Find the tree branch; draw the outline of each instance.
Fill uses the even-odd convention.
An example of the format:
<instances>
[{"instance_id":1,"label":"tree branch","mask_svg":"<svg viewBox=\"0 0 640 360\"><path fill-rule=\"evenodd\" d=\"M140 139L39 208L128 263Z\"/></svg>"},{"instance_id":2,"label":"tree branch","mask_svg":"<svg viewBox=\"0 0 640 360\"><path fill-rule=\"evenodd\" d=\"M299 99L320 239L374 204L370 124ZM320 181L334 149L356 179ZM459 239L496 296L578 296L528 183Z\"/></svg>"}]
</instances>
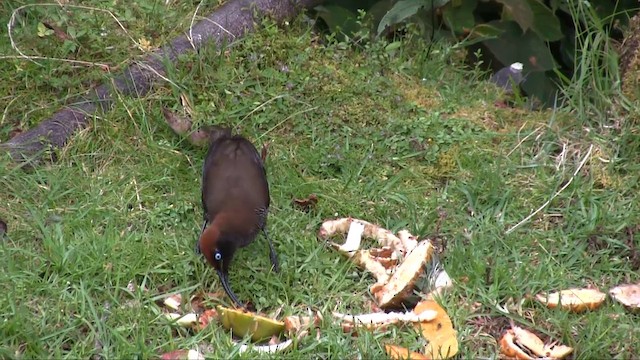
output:
<instances>
[{"instance_id":1,"label":"tree branch","mask_svg":"<svg viewBox=\"0 0 640 360\"><path fill-rule=\"evenodd\" d=\"M158 77L166 74L163 60L174 63L180 54L196 51L206 45L220 46L231 43L253 29L255 24L259 22L260 18L268 16L278 22L292 18L302 10L319 4L323 0L231 0L216 9L213 13L190 28L187 34L177 38L168 45L150 55L141 61L131 65L107 82L89 91L87 95L74 100L53 115L35 127L14 137L0 146L9 151L15 161L36 161L41 158L45 150L62 147L77 130L86 127L90 118L100 110L106 112L111 108L114 91L127 95L137 97L143 96L149 91L154 80Z\"/></svg>"}]
</instances>

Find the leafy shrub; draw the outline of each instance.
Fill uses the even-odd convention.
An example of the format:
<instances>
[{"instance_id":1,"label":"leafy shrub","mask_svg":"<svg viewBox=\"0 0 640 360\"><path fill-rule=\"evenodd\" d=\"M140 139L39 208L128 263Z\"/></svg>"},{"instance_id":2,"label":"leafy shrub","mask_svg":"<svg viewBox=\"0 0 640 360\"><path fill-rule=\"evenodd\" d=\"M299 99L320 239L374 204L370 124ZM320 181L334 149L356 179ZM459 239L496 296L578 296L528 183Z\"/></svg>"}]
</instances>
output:
<instances>
[{"instance_id":1,"label":"leafy shrub","mask_svg":"<svg viewBox=\"0 0 640 360\"><path fill-rule=\"evenodd\" d=\"M596 33L603 33L608 37L620 39L622 34L620 29L638 9L638 2L634 0L605 0L579 1L563 0L391 0L341 1L331 0L316 8L317 15L332 32L340 33L350 39L363 30L372 31L379 37L395 36L407 24L415 24L425 38L433 40L445 38L458 40L462 46L470 47L470 54L480 53L484 62L496 70L515 62L523 62L526 79L522 85L524 91L549 105L554 103L559 82L572 79L580 61L584 61L584 52L593 52L596 62L599 54L611 50L603 47L609 43L588 41ZM365 21L357 21L359 10L366 11Z\"/></svg>"}]
</instances>

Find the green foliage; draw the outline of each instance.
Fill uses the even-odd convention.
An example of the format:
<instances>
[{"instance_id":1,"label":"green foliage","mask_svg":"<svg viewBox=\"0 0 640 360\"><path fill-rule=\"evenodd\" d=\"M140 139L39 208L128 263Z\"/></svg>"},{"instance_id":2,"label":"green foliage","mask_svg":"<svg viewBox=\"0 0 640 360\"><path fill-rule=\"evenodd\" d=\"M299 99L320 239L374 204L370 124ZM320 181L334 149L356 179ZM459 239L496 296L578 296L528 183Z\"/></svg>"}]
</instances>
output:
<instances>
[{"instance_id":1,"label":"green foliage","mask_svg":"<svg viewBox=\"0 0 640 360\"><path fill-rule=\"evenodd\" d=\"M156 303L165 293L178 292L186 299L200 291L221 291L215 272L192 252L201 224L199 178L206 149L193 148L169 130L160 113L163 105L182 112L185 97L191 105L197 124L229 125L259 145L271 142L267 164L272 200L269 229L281 259L282 273L271 273L267 246L263 237L238 253L231 278L235 291L269 316L306 315L309 307L324 314L319 340L314 336L302 337L291 351L271 357L293 359L386 358L382 344L390 342L417 349L425 345L414 333L397 327L350 336L330 320L332 312L369 313L371 278L315 238L323 219L346 216L362 217L394 231L406 228L421 238L436 237L444 241L443 263L456 285L442 300L459 334L462 359L498 358L494 339L486 334L509 320L577 348L576 359L634 358L640 339L637 316L610 302L600 310L578 315L551 310L531 302L515 307L525 295L555 289L595 284L603 290L622 282L638 282L640 265L630 232L638 233L638 138L626 137L624 168L616 159L614 140L594 138L594 131L572 128L574 114L495 109L496 88L478 80L481 71L464 69L447 44L421 41L363 42L351 48L335 35L327 45L319 45L317 35L301 20L286 25L265 24L224 52L211 47L184 56L166 73L170 82L161 82L144 98L117 97L110 112L95 118L90 127L75 134L54 162L26 172L0 157L0 216L10 227L0 246L0 358L147 359L175 349L201 349L211 358L257 358L259 354L237 355L239 346L231 343L231 335L216 323L197 333L171 327L164 319ZM87 68L67 68L66 78L60 78L59 63L41 62L42 66L18 59L0 63L4 91L18 100L2 106L9 120L17 115L37 119L59 107L43 99L59 99L58 89L43 84L44 78L59 78L59 87L93 79ZM181 7L137 15L141 22L126 27L134 39L145 37L157 43L189 28L194 2L173 2ZM540 215L508 236L503 231L527 216L568 180L591 142L599 145L578 176ZM79 59L99 61L101 46L112 46L113 65L139 53L132 44L109 34L93 52L79 52ZM57 41L54 34L42 39L36 35L38 18L26 11L20 39L23 50L32 45L48 57L61 49L45 47L40 41ZM318 194L317 207L306 213L291 206L291 199ZM131 2L104 2L121 20ZM96 33L95 22L77 23L77 32ZM153 38L143 30L146 23L156 26ZM165 18L183 22L162 29ZM147 2L165 8L165 1ZM358 21L365 25L372 12Z\"/></svg>"},{"instance_id":2,"label":"green foliage","mask_svg":"<svg viewBox=\"0 0 640 360\"><path fill-rule=\"evenodd\" d=\"M589 35L582 29L595 25L606 37L619 35L619 26L627 22L628 18L639 9L637 1L626 0L614 2L603 0L577 2L558 0L482 0L409 0L368 2L370 8L377 7L377 13L369 17L370 22L363 25L349 20L344 9L349 6L352 10L358 2L361 9L368 12L367 4L356 1L338 1L330 0L317 15L328 25L331 31L349 30L351 36L358 29L358 25L372 27L378 36L396 35L398 29L409 24L416 24L425 38L438 39L443 37L461 41L461 46L473 46L482 50L482 61L496 70L516 62L523 62L526 79L522 86L527 94L532 95L547 105L555 104L560 78L571 78L578 66L576 56ZM382 5L388 6L394 4L382 15L379 11ZM350 24L341 28L336 25L336 18L340 18L340 24ZM578 6L587 10L577 11ZM579 42L576 48L576 34Z\"/></svg>"}]
</instances>

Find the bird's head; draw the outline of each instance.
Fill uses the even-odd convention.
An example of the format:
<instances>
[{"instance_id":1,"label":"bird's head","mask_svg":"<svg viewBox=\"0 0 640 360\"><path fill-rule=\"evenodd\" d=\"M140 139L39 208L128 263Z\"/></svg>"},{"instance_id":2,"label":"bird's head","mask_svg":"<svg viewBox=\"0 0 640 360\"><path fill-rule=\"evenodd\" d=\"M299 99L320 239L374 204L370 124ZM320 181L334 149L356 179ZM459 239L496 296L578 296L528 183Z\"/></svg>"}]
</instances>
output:
<instances>
[{"instance_id":1,"label":"bird's head","mask_svg":"<svg viewBox=\"0 0 640 360\"><path fill-rule=\"evenodd\" d=\"M229 283L228 276L228 269L237 247L236 243L231 239L224 236L221 232L218 224L214 222L204 230L199 240L199 246L202 253L210 265L215 268L225 291L238 307L244 306L232 290Z\"/></svg>"},{"instance_id":2,"label":"bird's head","mask_svg":"<svg viewBox=\"0 0 640 360\"><path fill-rule=\"evenodd\" d=\"M199 240L199 245L202 253L210 265L218 271L221 271L226 274L236 249L235 244L231 241L227 241L221 232L217 224L213 223L204 230Z\"/></svg>"}]
</instances>

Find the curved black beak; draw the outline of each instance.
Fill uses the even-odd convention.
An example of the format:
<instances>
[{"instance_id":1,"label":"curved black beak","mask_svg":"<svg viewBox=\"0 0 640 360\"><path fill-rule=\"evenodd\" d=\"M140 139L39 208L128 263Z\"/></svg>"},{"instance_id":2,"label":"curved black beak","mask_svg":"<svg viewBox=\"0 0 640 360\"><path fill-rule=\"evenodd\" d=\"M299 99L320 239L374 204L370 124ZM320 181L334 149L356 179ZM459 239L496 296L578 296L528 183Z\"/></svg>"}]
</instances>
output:
<instances>
[{"instance_id":1,"label":"curved black beak","mask_svg":"<svg viewBox=\"0 0 640 360\"><path fill-rule=\"evenodd\" d=\"M224 289L227 294L231 299L238 307L242 308L246 307L241 303L238 298L231 289L229 284L228 281L228 274L227 274L221 270L217 270L218 275Z\"/></svg>"}]
</instances>

